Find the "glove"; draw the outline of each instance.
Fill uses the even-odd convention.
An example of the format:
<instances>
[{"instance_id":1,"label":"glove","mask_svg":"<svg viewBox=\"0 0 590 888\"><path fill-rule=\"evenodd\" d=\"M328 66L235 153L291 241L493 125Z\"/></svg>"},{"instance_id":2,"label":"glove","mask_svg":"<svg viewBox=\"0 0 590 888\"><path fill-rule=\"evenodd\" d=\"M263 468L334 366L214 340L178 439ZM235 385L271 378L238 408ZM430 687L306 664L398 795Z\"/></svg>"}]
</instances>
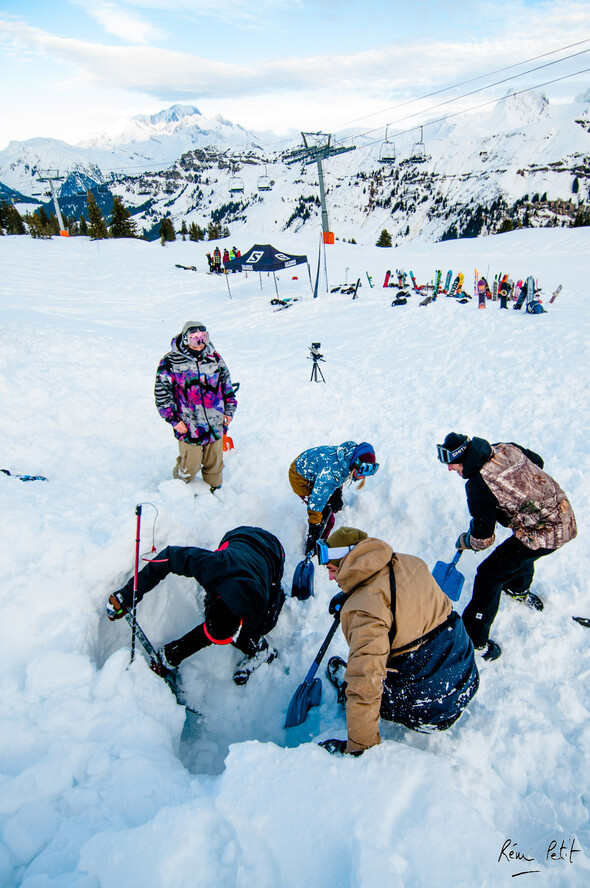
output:
<instances>
[{"instance_id":1,"label":"glove","mask_svg":"<svg viewBox=\"0 0 590 888\"><path fill-rule=\"evenodd\" d=\"M329 614L334 615L341 610L344 604L348 597L348 593L340 592L333 596L329 604Z\"/></svg>"},{"instance_id":2,"label":"glove","mask_svg":"<svg viewBox=\"0 0 590 888\"><path fill-rule=\"evenodd\" d=\"M108 619L112 621L120 619L124 616L126 611L117 593L113 593L109 598L105 606Z\"/></svg>"},{"instance_id":3,"label":"glove","mask_svg":"<svg viewBox=\"0 0 590 888\"><path fill-rule=\"evenodd\" d=\"M306 555L315 553L316 543L320 536L321 526L320 524L310 524L308 527L308 531L305 549L305 553Z\"/></svg>"},{"instance_id":4,"label":"glove","mask_svg":"<svg viewBox=\"0 0 590 888\"><path fill-rule=\"evenodd\" d=\"M330 754L343 755L348 754L346 755L360 756L364 750L360 750L348 753L346 750L347 744L347 740L333 739L329 739L317 744L327 750Z\"/></svg>"},{"instance_id":5,"label":"glove","mask_svg":"<svg viewBox=\"0 0 590 888\"><path fill-rule=\"evenodd\" d=\"M328 739L318 744L325 749L331 754L344 755L346 752L347 741L338 739Z\"/></svg>"},{"instance_id":6,"label":"glove","mask_svg":"<svg viewBox=\"0 0 590 888\"><path fill-rule=\"evenodd\" d=\"M343 509L343 502L342 487L338 487L333 493L328 500L327 505L330 507L333 514L337 513Z\"/></svg>"},{"instance_id":7,"label":"glove","mask_svg":"<svg viewBox=\"0 0 590 888\"><path fill-rule=\"evenodd\" d=\"M460 551L464 551L472 548L470 544L471 536L470 531L460 534L455 544L456 549Z\"/></svg>"}]
</instances>

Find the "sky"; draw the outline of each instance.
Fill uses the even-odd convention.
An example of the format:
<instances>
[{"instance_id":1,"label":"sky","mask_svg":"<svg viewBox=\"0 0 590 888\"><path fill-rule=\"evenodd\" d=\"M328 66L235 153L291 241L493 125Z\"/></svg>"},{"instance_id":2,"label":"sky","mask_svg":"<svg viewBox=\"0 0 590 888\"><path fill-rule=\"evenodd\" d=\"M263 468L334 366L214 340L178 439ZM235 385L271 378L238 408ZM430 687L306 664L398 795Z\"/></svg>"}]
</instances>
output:
<instances>
[{"instance_id":1,"label":"sky","mask_svg":"<svg viewBox=\"0 0 590 888\"><path fill-rule=\"evenodd\" d=\"M570 100L590 87L590 4L576 0L414 0L277 0L143 0L0 0L0 79L4 86L0 130L0 151L11 141L50 136L73 144L102 134L117 135L133 115L154 113L176 103L193 104L207 117L219 114L249 129L282 133L294 130L340 133L350 125L368 127L402 126L406 114L433 107L432 98L408 106L403 104L481 75L490 75L473 84L452 90L436 100L455 99L444 111L467 109L477 103L515 90L547 84L542 90L554 101ZM462 93L485 86L482 92L461 100ZM551 62L559 62L519 77L524 71Z\"/></svg>"}]
</instances>

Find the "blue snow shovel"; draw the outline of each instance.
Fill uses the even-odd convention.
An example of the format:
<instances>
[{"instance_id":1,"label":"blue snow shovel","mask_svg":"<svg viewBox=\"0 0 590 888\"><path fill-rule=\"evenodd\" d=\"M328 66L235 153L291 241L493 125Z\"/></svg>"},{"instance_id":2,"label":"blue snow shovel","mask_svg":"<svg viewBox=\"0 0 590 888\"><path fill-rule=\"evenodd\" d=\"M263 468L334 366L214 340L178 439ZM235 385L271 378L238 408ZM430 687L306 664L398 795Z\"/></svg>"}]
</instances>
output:
<instances>
[{"instance_id":1,"label":"blue snow shovel","mask_svg":"<svg viewBox=\"0 0 590 888\"><path fill-rule=\"evenodd\" d=\"M340 619L340 607L334 615L333 623L306 676L295 692L288 706L285 723L285 728L295 727L305 722L308 712L312 707L321 705L322 687L321 679L315 677L320 664L338 628Z\"/></svg>"},{"instance_id":2,"label":"blue snow shovel","mask_svg":"<svg viewBox=\"0 0 590 888\"><path fill-rule=\"evenodd\" d=\"M307 554L303 560L298 563L295 569L293 577L291 595L300 600L306 600L314 595L314 566L312 562L312 557L316 553L312 552ZM320 539L333 511L329 510L320 527Z\"/></svg>"},{"instance_id":3,"label":"blue snow shovel","mask_svg":"<svg viewBox=\"0 0 590 888\"><path fill-rule=\"evenodd\" d=\"M465 578L462 573L457 570L456 565L463 552L458 550L452 561L448 563L437 561L432 572L433 577L445 594L453 601L459 601Z\"/></svg>"}]
</instances>

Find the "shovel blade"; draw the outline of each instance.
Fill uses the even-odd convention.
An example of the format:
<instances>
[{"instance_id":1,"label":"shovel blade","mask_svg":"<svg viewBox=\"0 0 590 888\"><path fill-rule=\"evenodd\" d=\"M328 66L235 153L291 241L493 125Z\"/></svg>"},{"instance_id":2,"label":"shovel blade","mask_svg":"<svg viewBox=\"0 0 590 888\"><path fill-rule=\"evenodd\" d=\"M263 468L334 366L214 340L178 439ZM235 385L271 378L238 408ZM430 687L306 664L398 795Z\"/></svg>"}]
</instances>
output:
<instances>
[{"instance_id":1,"label":"shovel blade","mask_svg":"<svg viewBox=\"0 0 590 888\"><path fill-rule=\"evenodd\" d=\"M305 558L297 565L293 576L291 596L302 600L306 600L314 595L314 567L310 558Z\"/></svg>"},{"instance_id":2,"label":"shovel blade","mask_svg":"<svg viewBox=\"0 0 590 888\"><path fill-rule=\"evenodd\" d=\"M437 561L432 572L433 577L445 594L453 601L458 601L460 597L464 582L464 576L455 566L454 562L448 563Z\"/></svg>"},{"instance_id":3,"label":"shovel blade","mask_svg":"<svg viewBox=\"0 0 590 888\"><path fill-rule=\"evenodd\" d=\"M297 726L304 722L310 709L315 706L319 706L321 701L322 691L322 684L320 678L314 678L312 682L305 681L298 687L289 704L287 711L285 723L285 728L289 728Z\"/></svg>"},{"instance_id":4,"label":"shovel blade","mask_svg":"<svg viewBox=\"0 0 590 888\"><path fill-rule=\"evenodd\" d=\"M234 449L234 444L232 438L224 433L223 438L223 451L225 452Z\"/></svg>"}]
</instances>

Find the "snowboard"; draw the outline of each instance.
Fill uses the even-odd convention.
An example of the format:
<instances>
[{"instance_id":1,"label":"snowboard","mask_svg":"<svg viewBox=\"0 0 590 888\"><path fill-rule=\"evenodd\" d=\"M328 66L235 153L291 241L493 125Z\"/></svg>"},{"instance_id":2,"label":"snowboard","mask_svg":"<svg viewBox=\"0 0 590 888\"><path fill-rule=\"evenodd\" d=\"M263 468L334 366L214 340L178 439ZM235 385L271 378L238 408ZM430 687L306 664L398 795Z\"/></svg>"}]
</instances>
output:
<instances>
[{"instance_id":1,"label":"snowboard","mask_svg":"<svg viewBox=\"0 0 590 888\"><path fill-rule=\"evenodd\" d=\"M175 264L175 267L187 270L196 271L198 270L195 266L187 266L180 264Z\"/></svg>"},{"instance_id":2,"label":"snowboard","mask_svg":"<svg viewBox=\"0 0 590 888\"><path fill-rule=\"evenodd\" d=\"M386 273L383 285L384 289L385 288L389 286L389 280L391 273L388 269Z\"/></svg>"},{"instance_id":3,"label":"snowboard","mask_svg":"<svg viewBox=\"0 0 590 888\"><path fill-rule=\"evenodd\" d=\"M549 301L549 304L553 303L558 294L561 292L562 288L562 284L561 283L553 293Z\"/></svg>"},{"instance_id":4,"label":"snowboard","mask_svg":"<svg viewBox=\"0 0 590 888\"><path fill-rule=\"evenodd\" d=\"M369 275L367 271L366 274L366 275L370 288L373 288L374 285L373 284L372 276Z\"/></svg>"},{"instance_id":5,"label":"snowboard","mask_svg":"<svg viewBox=\"0 0 590 888\"><path fill-rule=\"evenodd\" d=\"M487 281L483 277L479 279L477 284L478 300L478 309L485 309L486 305Z\"/></svg>"},{"instance_id":6,"label":"snowboard","mask_svg":"<svg viewBox=\"0 0 590 888\"><path fill-rule=\"evenodd\" d=\"M449 289L451 285L452 277L452 270L448 270L445 282L443 289L443 291L447 296L449 293Z\"/></svg>"},{"instance_id":7,"label":"snowboard","mask_svg":"<svg viewBox=\"0 0 590 888\"><path fill-rule=\"evenodd\" d=\"M449 297L453 297L457 296L462 293L462 289L464 278L464 273L459 273L455 278L450 289L446 295Z\"/></svg>"}]
</instances>

